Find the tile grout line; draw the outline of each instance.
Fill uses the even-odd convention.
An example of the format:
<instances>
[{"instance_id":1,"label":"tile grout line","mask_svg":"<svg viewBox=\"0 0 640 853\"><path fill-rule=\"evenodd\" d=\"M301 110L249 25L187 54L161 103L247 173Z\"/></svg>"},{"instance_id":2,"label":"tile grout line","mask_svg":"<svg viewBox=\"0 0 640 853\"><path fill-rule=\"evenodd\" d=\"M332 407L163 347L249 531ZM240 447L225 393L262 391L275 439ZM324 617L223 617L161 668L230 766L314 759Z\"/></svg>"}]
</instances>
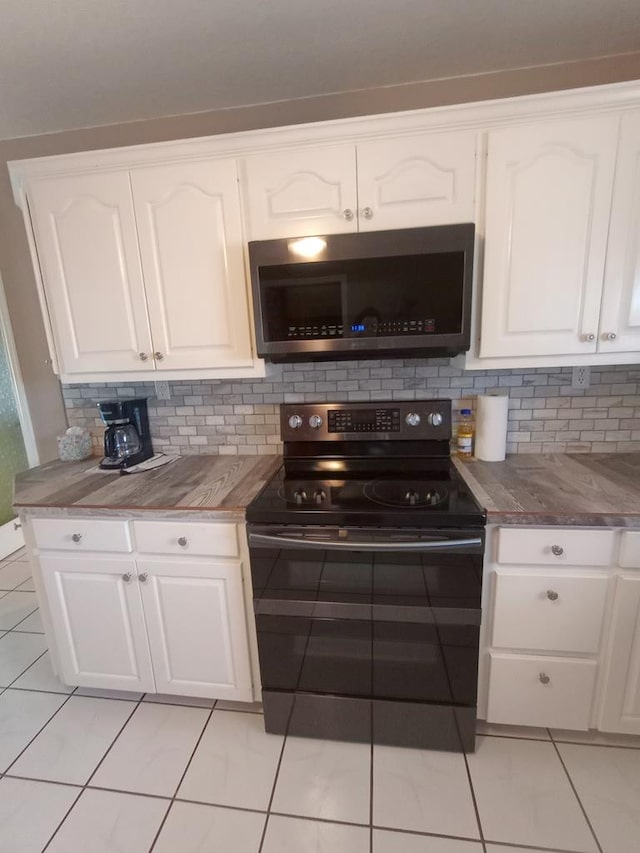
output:
<instances>
[{"instance_id":1,"label":"tile grout line","mask_svg":"<svg viewBox=\"0 0 640 853\"><path fill-rule=\"evenodd\" d=\"M87 789L89 783L101 765L135 712L145 694L143 693L133 709L115 736L112 742L90 775L88 779L81 787L80 792L72 805L66 813L47 842L42 851L44 853L47 849L77 803L79 799ZM78 697L81 698L94 698L92 697ZM71 698L72 694L67 698Z\"/></svg>"},{"instance_id":2,"label":"tile grout line","mask_svg":"<svg viewBox=\"0 0 640 853\"><path fill-rule=\"evenodd\" d=\"M278 778L282 762L285 748L288 737L288 734L284 734L283 741L277 765L271 792L267 806L266 817L257 853L262 853L269 821Z\"/></svg>"},{"instance_id":3,"label":"tile grout line","mask_svg":"<svg viewBox=\"0 0 640 853\"><path fill-rule=\"evenodd\" d=\"M26 745L10 763L4 771L5 775L21 757L24 753L27 750L46 727L68 702L72 695L70 693L56 710L38 730L34 736L29 741ZM55 695L61 695L59 694L52 694ZM44 694L47 695L52 695L50 694Z\"/></svg>"},{"instance_id":4,"label":"tile grout line","mask_svg":"<svg viewBox=\"0 0 640 853\"><path fill-rule=\"evenodd\" d=\"M211 708L183 771L178 781L173 794L170 799L168 807L165 813L149 848L149 853L153 850L164 827L170 812L176 800L176 796L187 773L206 730L213 716L216 704L215 699ZM146 703L149 704L160 704L158 703Z\"/></svg>"},{"instance_id":5,"label":"tile grout line","mask_svg":"<svg viewBox=\"0 0 640 853\"><path fill-rule=\"evenodd\" d=\"M462 751L464 761L472 800L480 837L480 841L483 853L486 853L486 846L483 829L478 806L471 773L466 752Z\"/></svg>"},{"instance_id":6,"label":"tile grout line","mask_svg":"<svg viewBox=\"0 0 640 853\"><path fill-rule=\"evenodd\" d=\"M567 767L563 759L558 746L552 738L552 743L555 751L561 764L582 812L598 849L599 853L604 853L604 852L583 804L578 793Z\"/></svg>"},{"instance_id":7,"label":"tile grout line","mask_svg":"<svg viewBox=\"0 0 640 853\"><path fill-rule=\"evenodd\" d=\"M370 780L370 798L369 819L370 853L373 853L373 835L374 805L374 744L372 739L370 751L370 768L369 772Z\"/></svg>"}]
</instances>

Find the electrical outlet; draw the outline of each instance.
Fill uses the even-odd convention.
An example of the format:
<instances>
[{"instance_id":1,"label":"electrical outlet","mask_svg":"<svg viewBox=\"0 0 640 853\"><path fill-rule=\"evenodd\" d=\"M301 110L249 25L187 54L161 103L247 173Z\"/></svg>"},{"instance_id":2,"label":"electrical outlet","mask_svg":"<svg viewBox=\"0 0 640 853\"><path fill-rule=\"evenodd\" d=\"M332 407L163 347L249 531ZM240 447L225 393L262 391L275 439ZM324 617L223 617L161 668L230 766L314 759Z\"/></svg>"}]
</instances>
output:
<instances>
[{"instance_id":1,"label":"electrical outlet","mask_svg":"<svg viewBox=\"0 0 640 853\"><path fill-rule=\"evenodd\" d=\"M159 400L169 400L171 395L170 394L170 387L168 381L155 381L155 385L156 397Z\"/></svg>"},{"instance_id":2,"label":"electrical outlet","mask_svg":"<svg viewBox=\"0 0 640 853\"><path fill-rule=\"evenodd\" d=\"M572 376L572 383L571 387L574 389L587 389L590 385L590 367L574 366Z\"/></svg>"}]
</instances>

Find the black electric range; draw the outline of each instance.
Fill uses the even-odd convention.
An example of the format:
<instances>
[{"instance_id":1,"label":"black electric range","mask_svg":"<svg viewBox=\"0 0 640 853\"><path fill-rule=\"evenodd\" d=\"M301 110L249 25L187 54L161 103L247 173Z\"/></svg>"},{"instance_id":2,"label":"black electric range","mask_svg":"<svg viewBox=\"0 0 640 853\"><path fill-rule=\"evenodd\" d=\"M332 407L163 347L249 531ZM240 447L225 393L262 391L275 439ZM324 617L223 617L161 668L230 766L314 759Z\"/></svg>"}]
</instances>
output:
<instances>
[{"instance_id":1,"label":"black electric range","mask_svg":"<svg viewBox=\"0 0 640 853\"><path fill-rule=\"evenodd\" d=\"M293 404L281 406L281 434L284 441L284 464L247 508L248 534L266 731L429 748L470 751L474 749L478 654L485 515L450 461L451 401L426 400L413 402Z\"/></svg>"}]
</instances>

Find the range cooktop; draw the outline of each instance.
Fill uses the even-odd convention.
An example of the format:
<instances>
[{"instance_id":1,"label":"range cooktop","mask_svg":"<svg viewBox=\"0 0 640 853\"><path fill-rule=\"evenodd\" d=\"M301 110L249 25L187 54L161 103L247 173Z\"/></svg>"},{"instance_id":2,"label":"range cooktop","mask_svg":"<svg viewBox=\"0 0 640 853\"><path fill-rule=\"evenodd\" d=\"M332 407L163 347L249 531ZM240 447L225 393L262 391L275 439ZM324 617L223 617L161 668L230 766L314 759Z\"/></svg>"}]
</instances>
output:
<instances>
[{"instance_id":1,"label":"range cooktop","mask_svg":"<svg viewBox=\"0 0 640 853\"><path fill-rule=\"evenodd\" d=\"M247 521L252 522L273 523L362 525L443 526L483 526L486 519L485 514L454 467L450 465L446 470L377 477L342 474L338 477L322 475L301 477L287 474L284 466L280 469L247 508Z\"/></svg>"}]
</instances>

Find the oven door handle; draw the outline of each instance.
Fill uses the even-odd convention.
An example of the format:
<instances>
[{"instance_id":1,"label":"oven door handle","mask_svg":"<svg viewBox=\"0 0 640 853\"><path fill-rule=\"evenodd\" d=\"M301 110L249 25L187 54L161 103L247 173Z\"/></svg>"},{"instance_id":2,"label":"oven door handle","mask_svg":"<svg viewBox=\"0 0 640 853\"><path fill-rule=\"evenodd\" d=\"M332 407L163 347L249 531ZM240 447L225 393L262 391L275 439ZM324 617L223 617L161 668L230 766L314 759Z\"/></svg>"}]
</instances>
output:
<instances>
[{"instance_id":1,"label":"oven door handle","mask_svg":"<svg viewBox=\"0 0 640 853\"><path fill-rule=\"evenodd\" d=\"M276 547L282 549L335 550L353 550L373 552L423 551L444 550L466 547L482 547L482 541L480 537L435 541L426 541L422 540L385 542L349 540L342 541L336 540L324 540L309 538L294 538L286 536L250 533L249 538L249 546L258 546Z\"/></svg>"}]
</instances>

